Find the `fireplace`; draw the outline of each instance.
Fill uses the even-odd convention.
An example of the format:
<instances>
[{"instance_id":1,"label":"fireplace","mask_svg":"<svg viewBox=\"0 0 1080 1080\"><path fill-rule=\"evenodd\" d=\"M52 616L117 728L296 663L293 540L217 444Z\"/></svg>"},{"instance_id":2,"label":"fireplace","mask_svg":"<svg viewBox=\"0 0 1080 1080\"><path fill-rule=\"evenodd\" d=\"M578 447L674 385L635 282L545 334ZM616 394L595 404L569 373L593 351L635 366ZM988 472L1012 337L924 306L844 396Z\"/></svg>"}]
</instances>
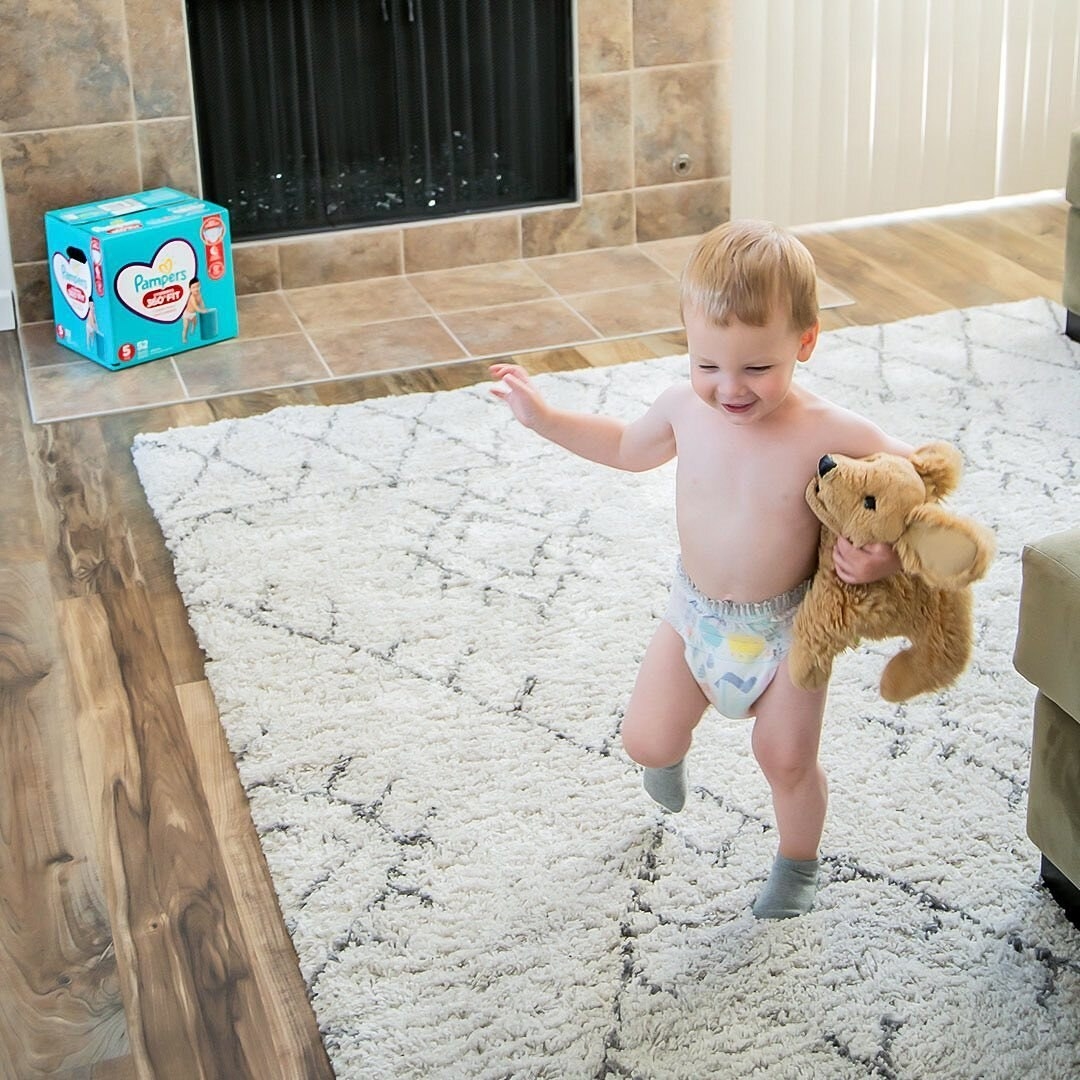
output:
<instances>
[{"instance_id":1,"label":"fireplace","mask_svg":"<svg viewBox=\"0 0 1080 1080\"><path fill-rule=\"evenodd\" d=\"M542 206L575 199L572 0L258 0L186 0L200 163L205 197L229 207L234 239L251 239L422 220L486 211Z\"/></svg>"}]
</instances>

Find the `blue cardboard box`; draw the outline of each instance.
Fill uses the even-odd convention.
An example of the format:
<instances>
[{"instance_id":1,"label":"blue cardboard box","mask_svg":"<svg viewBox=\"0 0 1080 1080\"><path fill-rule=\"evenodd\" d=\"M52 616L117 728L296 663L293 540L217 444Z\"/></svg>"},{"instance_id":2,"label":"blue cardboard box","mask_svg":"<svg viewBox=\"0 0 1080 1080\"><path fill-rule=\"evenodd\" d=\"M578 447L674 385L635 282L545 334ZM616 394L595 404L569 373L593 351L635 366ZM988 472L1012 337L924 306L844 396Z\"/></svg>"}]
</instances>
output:
<instances>
[{"instance_id":1,"label":"blue cardboard box","mask_svg":"<svg viewBox=\"0 0 1080 1080\"><path fill-rule=\"evenodd\" d=\"M46 212L45 223L56 339L60 344L115 371L237 336L238 327L228 214L225 208L170 188L160 188L114 199Z\"/></svg>"}]
</instances>

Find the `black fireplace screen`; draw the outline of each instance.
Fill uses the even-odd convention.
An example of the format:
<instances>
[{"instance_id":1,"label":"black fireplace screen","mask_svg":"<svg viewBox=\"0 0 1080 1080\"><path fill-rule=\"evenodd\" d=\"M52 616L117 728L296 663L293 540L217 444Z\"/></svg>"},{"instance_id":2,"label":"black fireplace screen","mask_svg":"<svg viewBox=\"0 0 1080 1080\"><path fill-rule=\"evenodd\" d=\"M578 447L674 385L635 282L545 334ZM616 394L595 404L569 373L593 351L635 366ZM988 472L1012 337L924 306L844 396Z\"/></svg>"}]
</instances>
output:
<instances>
[{"instance_id":1,"label":"black fireplace screen","mask_svg":"<svg viewBox=\"0 0 1080 1080\"><path fill-rule=\"evenodd\" d=\"M186 0L204 196L229 207L234 239L246 239L566 201L575 196L571 0Z\"/></svg>"}]
</instances>

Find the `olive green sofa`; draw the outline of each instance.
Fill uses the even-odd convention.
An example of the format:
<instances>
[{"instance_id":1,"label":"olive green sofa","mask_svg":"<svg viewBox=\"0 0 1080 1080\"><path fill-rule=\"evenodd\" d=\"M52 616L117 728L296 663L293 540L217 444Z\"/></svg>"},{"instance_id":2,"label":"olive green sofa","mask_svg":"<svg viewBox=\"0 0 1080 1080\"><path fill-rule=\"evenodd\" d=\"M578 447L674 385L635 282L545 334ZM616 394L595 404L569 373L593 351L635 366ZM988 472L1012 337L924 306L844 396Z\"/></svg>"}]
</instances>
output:
<instances>
[{"instance_id":1,"label":"olive green sofa","mask_svg":"<svg viewBox=\"0 0 1080 1080\"><path fill-rule=\"evenodd\" d=\"M1051 893L1065 909L1071 920L1080 927L1080 528L1073 528L1028 544L1023 551L1019 626L1014 655L1015 668L1036 687L1027 823L1028 835L1042 853L1042 876Z\"/></svg>"},{"instance_id":2,"label":"olive green sofa","mask_svg":"<svg viewBox=\"0 0 1080 1080\"><path fill-rule=\"evenodd\" d=\"M1066 321L1066 333L1075 340L1080 341L1080 127L1072 132L1065 192L1066 200L1069 205L1066 233L1066 243L1063 292L1063 302L1067 310Z\"/></svg>"}]
</instances>

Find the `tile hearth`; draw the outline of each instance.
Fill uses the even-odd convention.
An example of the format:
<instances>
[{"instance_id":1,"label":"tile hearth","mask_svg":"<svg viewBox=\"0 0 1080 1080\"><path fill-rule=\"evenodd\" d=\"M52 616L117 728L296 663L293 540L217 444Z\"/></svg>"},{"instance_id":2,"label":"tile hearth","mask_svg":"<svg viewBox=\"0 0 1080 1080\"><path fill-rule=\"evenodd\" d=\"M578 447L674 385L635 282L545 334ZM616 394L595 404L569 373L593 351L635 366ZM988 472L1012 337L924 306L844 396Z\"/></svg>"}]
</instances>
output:
<instances>
[{"instance_id":1,"label":"tile hearth","mask_svg":"<svg viewBox=\"0 0 1080 1080\"><path fill-rule=\"evenodd\" d=\"M240 334L236 339L118 372L109 371L55 344L52 322L32 323L19 330L33 420L39 423L418 368L680 329L676 278L697 237L685 237L622 247L244 296L239 297ZM845 302L823 283L822 306Z\"/></svg>"}]
</instances>

